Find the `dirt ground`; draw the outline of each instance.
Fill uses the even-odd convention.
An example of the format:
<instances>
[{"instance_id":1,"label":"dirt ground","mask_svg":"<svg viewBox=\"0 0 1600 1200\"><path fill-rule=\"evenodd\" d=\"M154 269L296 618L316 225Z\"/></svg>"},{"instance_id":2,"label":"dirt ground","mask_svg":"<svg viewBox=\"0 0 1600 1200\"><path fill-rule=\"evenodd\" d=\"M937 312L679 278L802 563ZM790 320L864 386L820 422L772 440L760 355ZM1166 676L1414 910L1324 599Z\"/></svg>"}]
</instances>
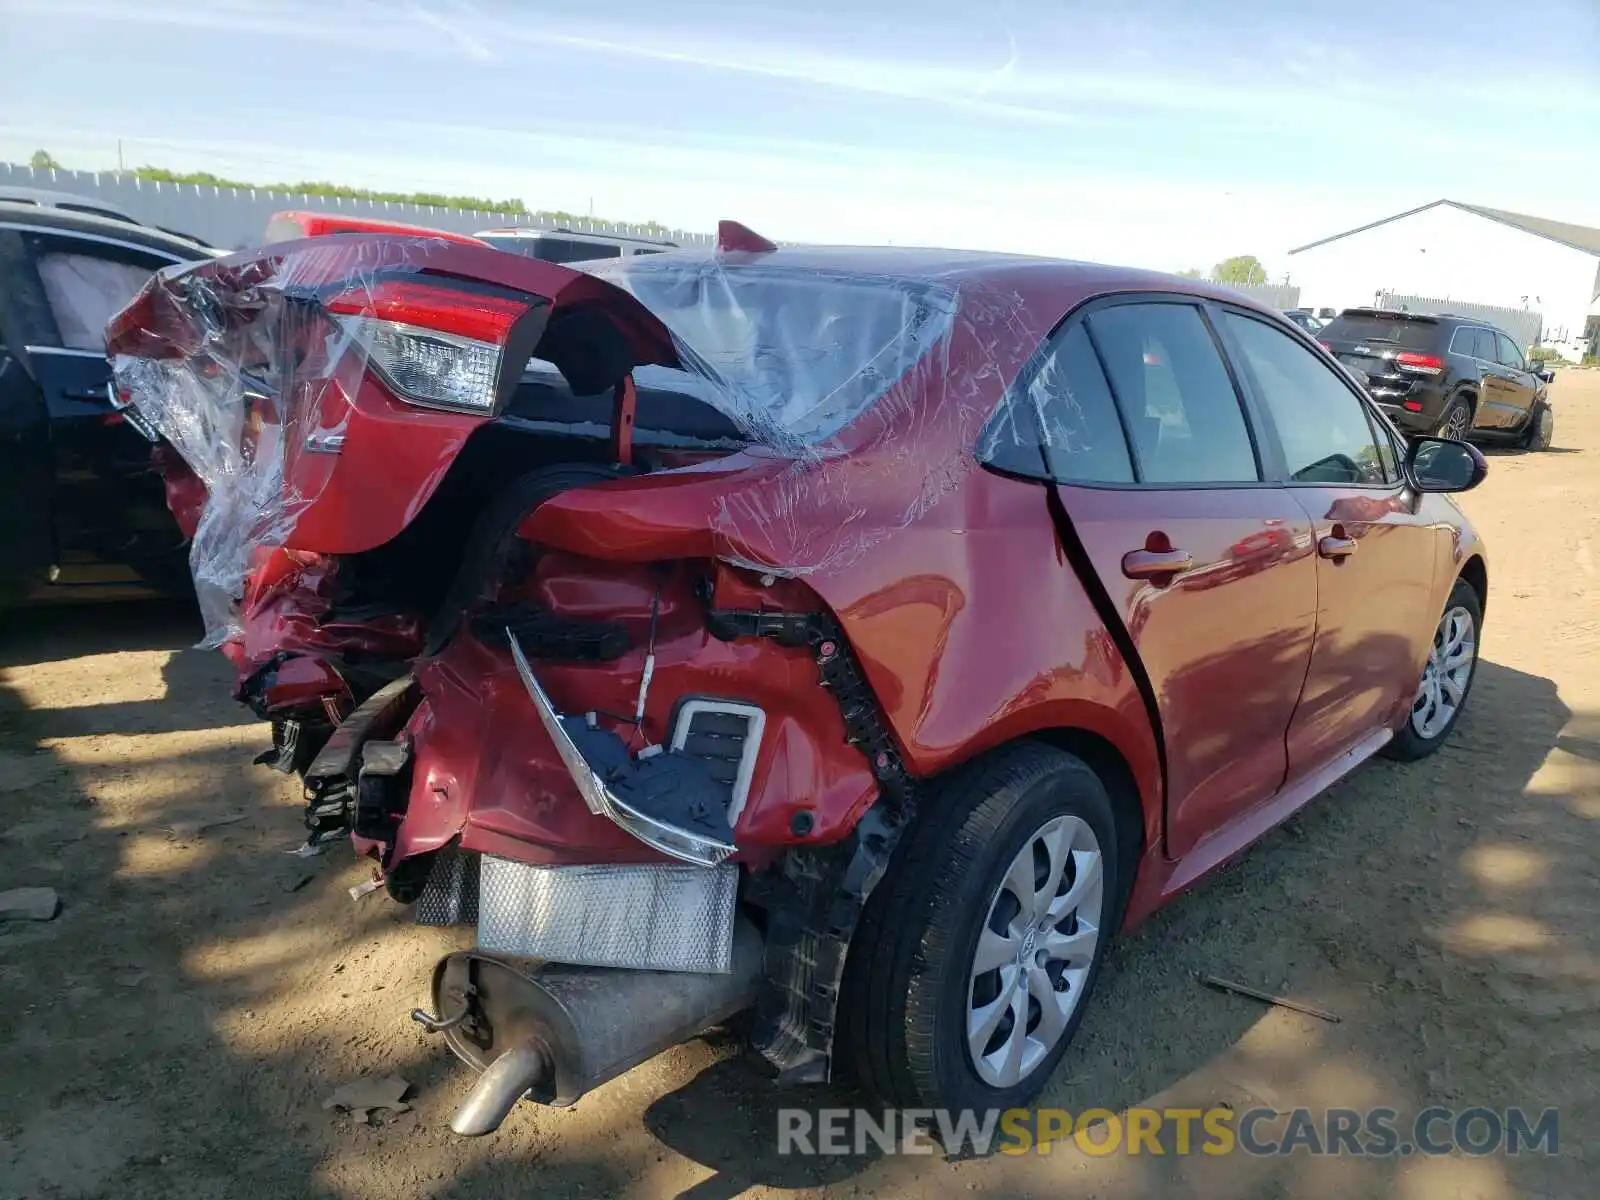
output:
<instances>
[{"instance_id":1,"label":"dirt ground","mask_svg":"<svg viewBox=\"0 0 1600 1200\"><path fill-rule=\"evenodd\" d=\"M308 861L287 855L300 836L297 789L249 761L267 735L229 700L221 658L184 648L198 636L192 613L145 607L5 615L0 623L0 888L48 884L64 898L56 921L0 925L0 1197L692 1196L702 1200L794 1189L817 1195L1262 1196L1449 1198L1593 1195L1584 1162L1600 1150L1600 921L1596 921L1600 842L1600 546L1588 521L1600 508L1600 373L1568 372L1556 386L1556 451L1493 454L1489 480L1464 503L1491 548L1491 592L1479 679L1453 743L1422 765L1370 764L1221 873L1117 944L1085 1024L1046 1097L1062 1107L1231 1106L1559 1107L1560 1155L1381 1159L1089 1156L1068 1142L1049 1154L949 1163L930 1157L795 1158L776 1154L776 1109L849 1103L827 1089L778 1092L731 1040L694 1041L559 1112L522 1105L495 1136L463 1141L446 1128L468 1074L410 1021L436 958L462 935L415 927L381 893L353 902L346 889L366 876L346 850ZM394 1072L412 1083L414 1112L373 1128L322 1108L323 1099L349 1080ZM1199 987L1196 974L1211 971L1335 1011L1338 1025Z\"/></svg>"}]
</instances>

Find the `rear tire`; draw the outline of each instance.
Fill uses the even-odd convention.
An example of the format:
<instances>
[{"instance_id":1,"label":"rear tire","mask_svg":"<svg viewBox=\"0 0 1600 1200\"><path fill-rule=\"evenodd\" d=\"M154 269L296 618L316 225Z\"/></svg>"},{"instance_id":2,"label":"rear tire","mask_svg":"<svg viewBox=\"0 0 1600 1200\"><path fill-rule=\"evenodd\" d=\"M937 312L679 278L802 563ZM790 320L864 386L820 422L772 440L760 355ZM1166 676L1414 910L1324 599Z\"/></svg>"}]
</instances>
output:
<instances>
[{"instance_id":1,"label":"rear tire","mask_svg":"<svg viewBox=\"0 0 1600 1200\"><path fill-rule=\"evenodd\" d=\"M1044 744L1019 743L968 765L937 787L869 901L852 947L842 1000L841 1051L858 1084L891 1106L1005 1109L1026 1103L1044 1087L1078 1029L1122 906L1124 891L1112 805L1100 778L1080 759Z\"/></svg>"},{"instance_id":2,"label":"rear tire","mask_svg":"<svg viewBox=\"0 0 1600 1200\"><path fill-rule=\"evenodd\" d=\"M1465 440L1472 427L1473 417L1473 405L1467 397L1458 394L1452 398L1446 407L1436 432L1436 436L1456 440Z\"/></svg>"},{"instance_id":3,"label":"rear tire","mask_svg":"<svg viewBox=\"0 0 1600 1200\"><path fill-rule=\"evenodd\" d=\"M1553 411L1546 401L1539 401L1531 412L1527 426L1519 440L1519 445L1522 449L1530 451L1541 451L1550 449L1553 438Z\"/></svg>"},{"instance_id":4,"label":"rear tire","mask_svg":"<svg viewBox=\"0 0 1600 1200\"><path fill-rule=\"evenodd\" d=\"M1475 675L1482 632L1482 604L1475 589L1465 580L1458 578L1447 601L1435 635L1414 702L1402 726L1381 753L1397 761L1415 761L1433 754L1448 738L1465 707ZM1465 671L1455 664L1455 646L1466 645ZM1471 645L1455 640L1463 630Z\"/></svg>"}]
</instances>

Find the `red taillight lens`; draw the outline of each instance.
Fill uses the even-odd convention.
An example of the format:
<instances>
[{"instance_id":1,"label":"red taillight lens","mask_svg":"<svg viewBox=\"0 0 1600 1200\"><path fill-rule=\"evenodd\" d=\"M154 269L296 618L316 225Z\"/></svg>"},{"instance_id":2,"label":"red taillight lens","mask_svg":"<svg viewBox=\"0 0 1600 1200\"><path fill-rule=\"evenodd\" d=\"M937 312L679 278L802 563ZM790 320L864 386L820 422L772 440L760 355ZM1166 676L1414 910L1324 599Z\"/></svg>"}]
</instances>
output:
<instances>
[{"instance_id":1,"label":"red taillight lens","mask_svg":"<svg viewBox=\"0 0 1600 1200\"><path fill-rule=\"evenodd\" d=\"M484 342L501 343L516 320L529 311L530 303L513 297L469 291L416 280L390 280L367 287L353 287L325 301L326 310L335 314L368 317L443 332Z\"/></svg>"},{"instance_id":2,"label":"red taillight lens","mask_svg":"<svg viewBox=\"0 0 1600 1200\"><path fill-rule=\"evenodd\" d=\"M1443 373L1445 366L1443 359L1437 356L1407 351L1403 351L1395 355L1394 362L1399 369L1421 374L1438 375Z\"/></svg>"},{"instance_id":3,"label":"red taillight lens","mask_svg":"<svg viewBox=\"0 0 1600 1200\"><path fill-rule=\"evenodd\" d=\"M1331 353L1333 350L1333 346L1328 342L1319 340L1318 344Z\"/></svg>"},{"instance_id":4,"label":"red taillight lens","mask_svg":"<svg viewBox=\"0 0 1600 1200\"><path fill-rule=\"evenodd\" d=\"M370 361L397 396L415 404L491 416L495 407L501 355L513 325L532 309L531 299L450 287L421 280L402 279L349 288L325 300L323 305L366 350Z\"/></svg>"},{"instance_id":5,"label":"red taillight lens","mask_svg":"<svg viewBox=\"0 0 1600 1200\"><path fill-rule=\"evenodd\" d=\"M1404 401L1402 406L1408 411L1417 412L1423 411L1423 405L1421 402L1412 400L1413 401Z\"/></svg>"}]
</instances>

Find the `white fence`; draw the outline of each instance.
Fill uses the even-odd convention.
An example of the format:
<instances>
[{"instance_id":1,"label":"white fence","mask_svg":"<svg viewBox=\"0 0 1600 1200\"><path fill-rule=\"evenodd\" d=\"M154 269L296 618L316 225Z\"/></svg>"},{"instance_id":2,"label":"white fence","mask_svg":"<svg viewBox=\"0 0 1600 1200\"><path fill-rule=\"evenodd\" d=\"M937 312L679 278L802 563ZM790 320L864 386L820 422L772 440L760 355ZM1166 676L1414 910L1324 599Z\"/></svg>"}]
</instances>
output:
<instances>
[{"instance_id":1,"label":"white fence","mask_svg":"<svg viewBox=\"0 0 1600 1200\"><path fill-rule=\"evenodd\" d=\"M1282 311L1298 307L1300 294L1300 289L1297 285L1264 283L1266 284L1227 284L1219 285L1240 293L1262 304Z\"/></svg>"},{"instance_id":2,"label":"white fence","mask_svg":"<svg viewBox=\"0 0 1600 1200\"><path fill-rule=\"evenodd\" d=\"M714 244L713 235L674 230L663 234L640 226L589 220L560 222L544 217L392 202L348 199L260 189L219 188L205 185L163 183L141 179L130 173L35 169L28 166L0 162L0 185L68 192L94 198L122 210L145 224L193 235L218 248L235 249L259 243L271 214L285 210L315 211L391 220L462 233L509 226L549 229L563 227L574 231L657 238L685 246Z\"/></svg>"},{"instance_id":3,"label":"white fence","mask_svg":"<svg viewBox=\"0 0 1600 1200\"><path fill-rule=\"evenodd\" d=\"M1402 294L1381 290L1377 297L1379 309L1424 314L1450 314L1484 322L1504 330L1524 353L1532 346L1538 344L1543 330L1543 318L1541 312L1500 307L1453 300Z\"/></svg>"}]
</instances>

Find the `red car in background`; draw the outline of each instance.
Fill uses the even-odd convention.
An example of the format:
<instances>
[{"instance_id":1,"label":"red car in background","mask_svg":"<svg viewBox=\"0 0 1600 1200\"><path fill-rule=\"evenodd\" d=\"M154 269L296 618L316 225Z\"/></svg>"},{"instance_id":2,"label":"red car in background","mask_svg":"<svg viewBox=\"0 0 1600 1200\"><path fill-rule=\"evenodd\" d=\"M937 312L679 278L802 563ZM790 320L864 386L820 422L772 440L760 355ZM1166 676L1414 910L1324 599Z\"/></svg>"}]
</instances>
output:
<instances>
[{"instance_id":1,"label":"red car in background","mask_svg":"<svg viewBox=\"0 0 1600 1200\"><path fill-rule=\"evenodd\" d=\"M1281 316L1207 284L1102 266L927 249L783 249L729 224L716 252L629 257L579 271L456 242L359 235L286 242L158 279L111 324L120 394L187 460L204 489L192 561L213 637L240 669L239 695L274 726L273 764L304 776L312 843L351 838L422 921L476 923L479 947L442 960L424 1021L484 1075L454 1123L467 1134L493 1129L522 1095L561 1105L655 1052L747 1007L755 1044L792 1080L846 1072L896 1106L1005 1108L1034 1096L1069 1045L1113 934L1191 885L1376 752L1420 758L1448 737L1470 689L1488 584L1483 547L1445 493L1475 486L1486 467L1475 449L1435 438L1407 446L1326 353Z\"/></svg>"}]
</instances>

